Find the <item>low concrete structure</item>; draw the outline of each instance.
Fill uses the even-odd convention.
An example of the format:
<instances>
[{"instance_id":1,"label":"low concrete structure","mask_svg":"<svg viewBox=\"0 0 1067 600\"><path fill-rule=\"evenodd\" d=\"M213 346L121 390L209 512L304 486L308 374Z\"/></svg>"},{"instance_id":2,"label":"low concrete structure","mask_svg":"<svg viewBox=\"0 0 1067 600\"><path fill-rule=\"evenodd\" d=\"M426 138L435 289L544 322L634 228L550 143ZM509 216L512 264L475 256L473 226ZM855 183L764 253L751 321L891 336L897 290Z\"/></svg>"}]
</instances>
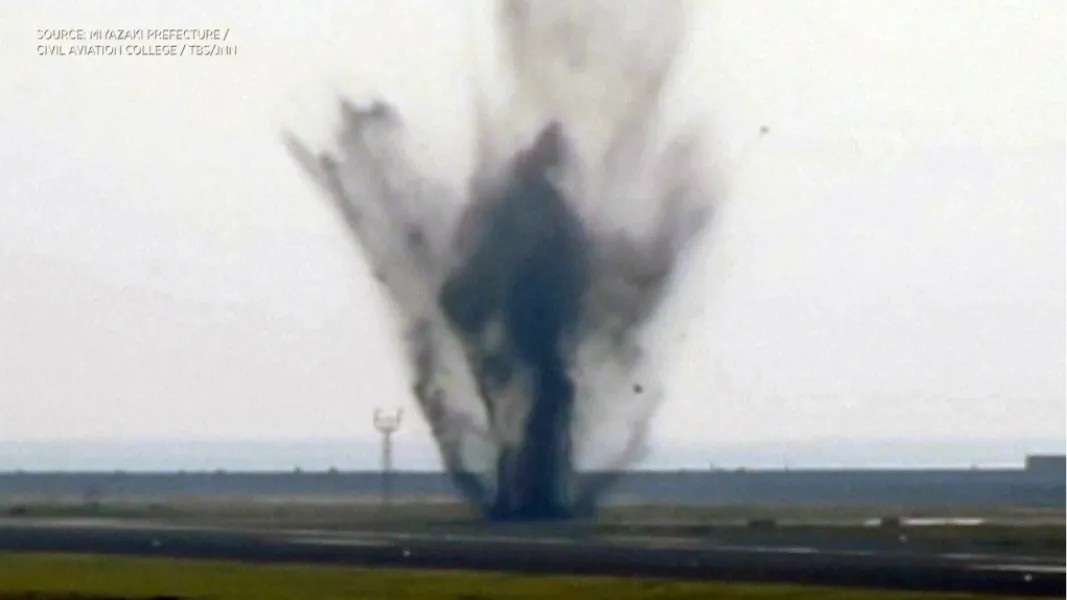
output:
<instances>
[{"instance_id":1,"label":"low concrete structure","mask_svg":"<svg viewBox=\"0 0 1067 600\"><path fill-rule=\"evenodd\" d=\"M1067 455L1060 454L1058 455L1028 455L1025 460L1025 470L1032 473L1064 476L1067 471Z\"/></svg>"}]
</instances>

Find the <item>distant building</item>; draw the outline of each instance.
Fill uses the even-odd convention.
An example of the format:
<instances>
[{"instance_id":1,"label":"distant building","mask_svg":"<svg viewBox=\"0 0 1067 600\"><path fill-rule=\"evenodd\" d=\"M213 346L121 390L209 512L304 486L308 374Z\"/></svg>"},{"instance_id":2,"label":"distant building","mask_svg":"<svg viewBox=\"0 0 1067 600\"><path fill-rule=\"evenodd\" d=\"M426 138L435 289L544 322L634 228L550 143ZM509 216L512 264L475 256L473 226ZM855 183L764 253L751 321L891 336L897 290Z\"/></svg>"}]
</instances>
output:
<instances>
[{"instance_id":1,"label":"distant building","mask_svg":"<svg viewBox=\"0 0 1067 600\"><path fill-rule=\"evenodd\" d=\"M1057 473L1063 475L1067 466L1067 457L1063 453L1058 455L1028 455L1025 459L1025 468L1026 472L1049 474Z\"/></svg>"}]
</instances>

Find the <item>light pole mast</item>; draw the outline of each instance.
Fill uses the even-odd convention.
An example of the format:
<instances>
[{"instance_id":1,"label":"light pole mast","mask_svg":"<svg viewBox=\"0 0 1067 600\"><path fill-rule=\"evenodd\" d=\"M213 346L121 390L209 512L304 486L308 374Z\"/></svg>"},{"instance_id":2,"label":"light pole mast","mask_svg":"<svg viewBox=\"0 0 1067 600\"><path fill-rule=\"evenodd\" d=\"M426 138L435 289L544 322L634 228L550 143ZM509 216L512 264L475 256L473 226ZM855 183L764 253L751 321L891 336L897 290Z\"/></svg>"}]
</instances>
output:
<instances>
[{"instance_id":1,"label":"light pole mast","mask_svg":"<svg viewBox=\"0 0 1067 600\"><path fill-rule=\"evenodd\" d=\"M392 436L399 428L402 420L403 410L398 408L394 414L384 414L381 409L375 409L373 416L374 427L382 436L381 465L382 472L381 487L381 500L383 507L389 504L391 493L391 481L393 461L392 444Z\"/></svg>"}]
</instances>

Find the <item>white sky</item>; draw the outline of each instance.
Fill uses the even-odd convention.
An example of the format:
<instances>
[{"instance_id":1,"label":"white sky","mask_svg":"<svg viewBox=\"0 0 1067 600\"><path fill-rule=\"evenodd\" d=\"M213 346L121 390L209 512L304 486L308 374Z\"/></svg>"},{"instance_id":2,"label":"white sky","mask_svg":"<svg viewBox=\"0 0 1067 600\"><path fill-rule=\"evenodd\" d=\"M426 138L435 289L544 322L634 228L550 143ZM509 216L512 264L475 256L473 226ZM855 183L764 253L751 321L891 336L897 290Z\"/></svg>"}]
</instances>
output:
<instances>
[{"instance_id":1,"label":"white sky","mask_svg":"<svg viewBox=\"0 0 1067 600\"><path fill-rule=\"evenodd\" d=\"M0 6L0 440L90 438L240 438L372 436L369 414L374 406L406 406L415 413L386 311L342 225L285 154L276 134L283 125L321 137L333 119L332 91L381 95L395 103L454 178L468 148L464 66L468 15L486 4L453 0L294 3L232 0L83 2L13 0ZM1065 5L1058 0L1011 2L925 0L741 1L701 3L678 109L706 111L733 183L705 280L708 302L681 351L656 428L658 438L687 443L820 439L1065 437L1065 159ZM38 57L36 30L59 27L227 27L239 55L225 58ZM750 143L761 124L772 130L757 148ZM404 436L428 435L412 418Z\"/></svg>"}]
</instances>

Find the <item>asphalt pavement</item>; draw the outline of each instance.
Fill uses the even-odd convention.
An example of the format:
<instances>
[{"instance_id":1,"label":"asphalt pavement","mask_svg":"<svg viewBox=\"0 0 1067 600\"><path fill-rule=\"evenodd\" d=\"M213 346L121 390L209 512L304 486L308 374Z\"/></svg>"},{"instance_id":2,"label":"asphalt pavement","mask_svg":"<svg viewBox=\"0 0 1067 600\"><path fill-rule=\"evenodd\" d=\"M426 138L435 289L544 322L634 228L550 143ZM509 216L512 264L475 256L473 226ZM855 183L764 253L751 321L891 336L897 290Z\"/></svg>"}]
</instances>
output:
<instances>
[{"instance_id":1,"label":"asphalt pavement","mask_svg":"<svg viewBox=\"0 0 1067 600\"><path fill-rule=\"evenodd\" d=\"M906 548L815 546L763 546L756 543L725 545L706 538L676 538L609 535L574 537L554 537L529 533L414 533L299 531L251 531L81 520L0 520L0 551L86 553L230 560L276 563L313 563L383 567L487 570L532 573L624 575L746 582L775 582L911 590L950 591L1028 596L1065 597L1064 557L1020 556L988 554L945 554Z\"/></svg>"}]
</instances>

